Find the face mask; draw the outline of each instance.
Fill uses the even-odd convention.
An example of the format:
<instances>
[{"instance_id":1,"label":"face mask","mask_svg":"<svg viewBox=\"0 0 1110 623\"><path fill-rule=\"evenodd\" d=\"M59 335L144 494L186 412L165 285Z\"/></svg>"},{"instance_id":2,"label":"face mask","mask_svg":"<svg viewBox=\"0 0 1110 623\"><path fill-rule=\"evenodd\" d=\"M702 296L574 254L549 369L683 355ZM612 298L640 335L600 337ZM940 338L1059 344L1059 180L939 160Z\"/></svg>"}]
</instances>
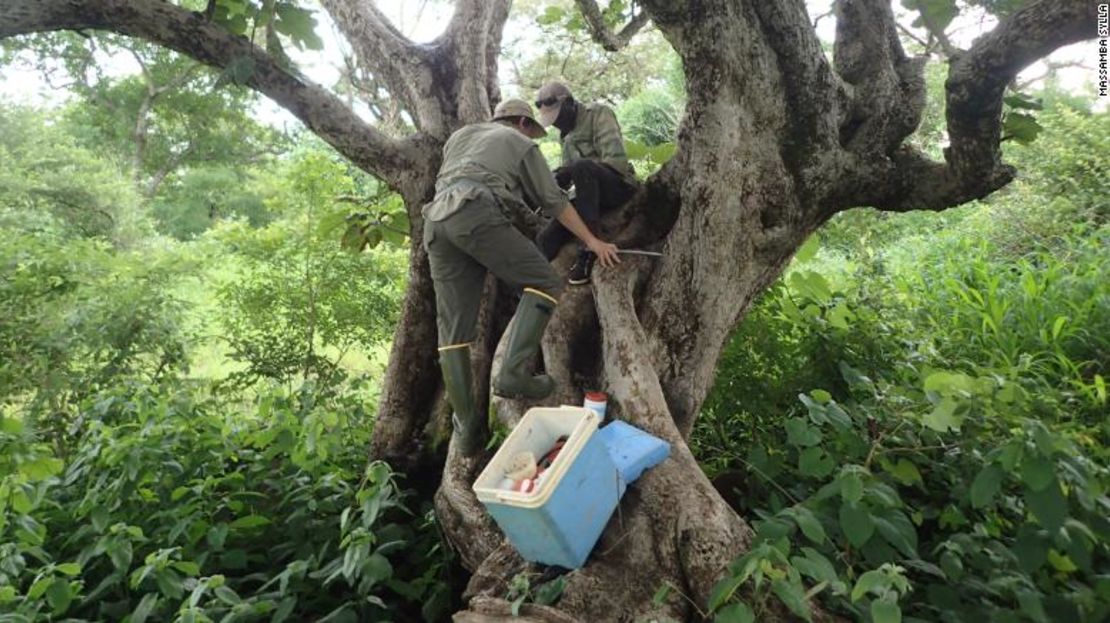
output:
<instances>
[{"instance_id":1,"label":"face mask","mask_svg":"<svg viewBox=\"0 0 1110 623\"><path fill-rule=\"evenodd\" d=\"M538 110L538 114L537 119L542 126L549 127L554 123L558 116L562 106L563 100L559 98L550 98L541 102L536 102Z\"/></svg>"}]
</instances>

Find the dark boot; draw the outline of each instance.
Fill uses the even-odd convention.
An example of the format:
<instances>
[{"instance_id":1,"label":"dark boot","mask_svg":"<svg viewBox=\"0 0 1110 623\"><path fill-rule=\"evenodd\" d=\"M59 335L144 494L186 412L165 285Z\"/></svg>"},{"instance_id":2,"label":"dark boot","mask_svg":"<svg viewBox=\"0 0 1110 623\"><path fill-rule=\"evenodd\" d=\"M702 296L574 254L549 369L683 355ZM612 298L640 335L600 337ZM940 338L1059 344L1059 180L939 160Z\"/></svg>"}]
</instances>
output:
<instances>
[{"instance_id":1,"label":"dark boot","mask_svg":"<svg viewBox=\"0 0 1110 623\"><path fill-rule=\"evenodd\" d=\"M439 351L440 364L448 399L453 409L452 422L456 440L463 455L471 456L483 450L486 434L486 418L478 413L472 391L472 376L469 345L465 344L446 347Z\"/></svg>"},{"instance_id":2,"label":"dark boot","mask_svg":"<svg viewBox=\"0 0 1110 623\"><path fill-rule=\"evenodd\" d=\"M513 398L539 399L547 396L554 390L554 381L547 375L532 375L529 367L540 347L540 340L554 310L555 303L552 298L536 290L525 289L514 317L506 355L498 375L493 384L493 390L497 395Z\"/></svg>"}]
</instances>

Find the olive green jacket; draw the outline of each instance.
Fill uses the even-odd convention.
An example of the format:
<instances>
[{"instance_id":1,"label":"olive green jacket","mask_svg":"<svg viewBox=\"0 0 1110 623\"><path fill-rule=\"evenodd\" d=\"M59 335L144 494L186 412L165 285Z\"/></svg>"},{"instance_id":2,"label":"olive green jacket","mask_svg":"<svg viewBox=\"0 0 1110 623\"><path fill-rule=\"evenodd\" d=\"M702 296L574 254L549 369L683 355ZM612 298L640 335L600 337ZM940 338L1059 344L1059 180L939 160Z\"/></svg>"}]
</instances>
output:
<instances>
[{"instance_id":1,"label":"olive green jacket","mask_svg":"<svg viewBox=\"0 0 1110 623\"><path fill-rule=\"evenodd\" d=\"M442 164L436 180L436 195L432 201L424 206L422 212L425 219L432 221L444 220L462 208L469 200L491 194L508 216L521 205L542 209L547 216L554 218L568 205L568 199L555 183L553 175L535 142L516 130L501 123L485 122L465 126L452 134L444 146Z\"/></svg>"},{"instance_id":2,"label":"olive green jacket","mask_svg":"<svg viewBox=\"0 0 1110 623\"><path fill-rule=\"evenodd\" d=\"M620 127L613 110L607 106L599 103L589 104L579 103L575 127L569 132L562 136L562 163L565 165L576 159L592 159L610 166L630 182L635 182L635 174L626 154Z\"/></svg>"}]
</instances>

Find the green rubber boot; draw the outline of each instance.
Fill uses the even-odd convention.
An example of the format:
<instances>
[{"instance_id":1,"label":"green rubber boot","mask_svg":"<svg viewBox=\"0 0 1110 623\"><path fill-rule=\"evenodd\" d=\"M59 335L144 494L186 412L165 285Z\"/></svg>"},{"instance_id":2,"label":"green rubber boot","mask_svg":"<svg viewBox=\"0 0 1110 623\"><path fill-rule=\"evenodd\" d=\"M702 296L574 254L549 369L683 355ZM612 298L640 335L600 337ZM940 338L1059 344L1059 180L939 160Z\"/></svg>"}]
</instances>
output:
<instances>
[{"instance_id":1,"label":"green rubber boot","mask_svg":"<svg viewBox=\"0 0 1110 623\"><path fill-rule=\"evenodd\" d=\"M486 419L478 413L472 391L472 376L469 344L461 344L441 348L439 352L440 364L448 399L453 409L452 419L454 436L463 455L471 456L483 450L486 434Z\"/></svg>"},{"instance_id":2,"label":"green rubber boot","mask_svg":"<svg viewBox=\"0 0 1110 623\"><path fill-rule=\"evenodd\" d=\"M540 399L549 395L554 390L554 381L547 375L532 375L529 369L530 364L539 350L541 338L555 307L555 299L537 290L526 288L522 296L515 314L506 354L499 373L493 384L493 390L498 395L511 398Z\"/></svg>"}]
</instances>

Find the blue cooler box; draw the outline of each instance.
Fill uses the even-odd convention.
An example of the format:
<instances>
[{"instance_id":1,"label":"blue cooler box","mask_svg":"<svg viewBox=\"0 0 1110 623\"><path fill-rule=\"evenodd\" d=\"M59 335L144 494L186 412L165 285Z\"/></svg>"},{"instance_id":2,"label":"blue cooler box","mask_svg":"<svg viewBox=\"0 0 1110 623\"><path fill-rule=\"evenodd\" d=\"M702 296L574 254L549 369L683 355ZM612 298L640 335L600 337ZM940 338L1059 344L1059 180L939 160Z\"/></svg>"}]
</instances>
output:
<instances>
[{"instance_id":1,"label":"blue cooler box","mask_svg":"<svg viewBox=\"0 0 1110 623\"><path fill-rule=\"evenodd\" d=\"M530 408L473 484L476 495L522 557L528 561L574 569L582 567L617 505L624 486L607 448L597 433L599 418L596 412L582 407ZM539 489L533 493L519 493L500 488L508 461L519 452L529 451L539 460L563 434L569 438L547 472Z\"/></svg>"}]
</instances>

